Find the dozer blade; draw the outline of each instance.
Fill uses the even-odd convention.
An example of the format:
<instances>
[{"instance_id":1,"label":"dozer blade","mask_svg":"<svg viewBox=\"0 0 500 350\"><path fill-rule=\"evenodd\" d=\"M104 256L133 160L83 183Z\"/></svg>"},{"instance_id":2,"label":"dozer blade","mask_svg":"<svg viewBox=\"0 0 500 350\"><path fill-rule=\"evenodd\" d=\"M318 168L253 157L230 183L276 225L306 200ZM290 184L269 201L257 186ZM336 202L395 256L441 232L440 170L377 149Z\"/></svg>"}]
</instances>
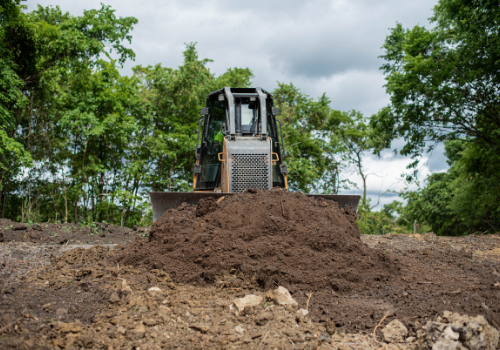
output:
<instances>
[{"instance_id":1,"label":"dozer blade","mask_svg":"<svg viewBox=\"0 0 500 350\"><path fill-rule=\"evenodd\" d=\"M215 193L209 192L205 193L201 192L150 192L150 196L153 210L153 223L163 215L163 213L169 209L176 209L184 202L191 205L197 205L200 199L209 197L218 198L225 196L233 195L235 193ZM349 206L356 212L361 195L330 195L310 194L306 194L308 197L321 198L337 202L340 208L347 206Z\"/></svg>"}]
</instances>

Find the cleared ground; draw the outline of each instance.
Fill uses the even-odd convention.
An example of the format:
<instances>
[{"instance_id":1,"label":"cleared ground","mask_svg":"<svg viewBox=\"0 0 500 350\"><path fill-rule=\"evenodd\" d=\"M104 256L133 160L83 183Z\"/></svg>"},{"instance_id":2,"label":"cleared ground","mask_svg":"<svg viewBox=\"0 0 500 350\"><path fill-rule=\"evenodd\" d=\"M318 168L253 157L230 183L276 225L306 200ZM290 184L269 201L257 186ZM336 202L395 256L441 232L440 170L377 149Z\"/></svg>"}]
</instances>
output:
<instances>
[{"instance_id":1,"label":"cleared ground","mask_svg":"<svg viewBox=\"0 0 500 350\"><path fill-rule=\"evenodd\" d=\"M310 312L304 317L293 308L276 305L271 299L245 313L238 313L231 304L235 299L250 294L266 296L267 290L258 281L236 271L216 277L211 284L200 286L179 283L162 269L146 270L111 262L117 244L146 242L148 230L137 231L102 225L84 229L71 225L37 226L15 230L12 222L2 221L4 242L0 244L0 348L33 349L87 348L94 349L219 348L309 348L340 349L417 348L417 333L429 320L434 320L446 310L474 316L483 315L491 325L498 328L500 297L500 236L437 237L433 234L407 235L361 236L362 243L384 256L390 256L395 264L401 264L399 271L383 280L374 282L372 289L330 290L328 298L324 289L306 291L302 288L289 288L300 307ZM385 344L380 329L396 318L408 328L407 341ZM373 331L383 318L374 338Z\"/></svg>"}]
</instances>

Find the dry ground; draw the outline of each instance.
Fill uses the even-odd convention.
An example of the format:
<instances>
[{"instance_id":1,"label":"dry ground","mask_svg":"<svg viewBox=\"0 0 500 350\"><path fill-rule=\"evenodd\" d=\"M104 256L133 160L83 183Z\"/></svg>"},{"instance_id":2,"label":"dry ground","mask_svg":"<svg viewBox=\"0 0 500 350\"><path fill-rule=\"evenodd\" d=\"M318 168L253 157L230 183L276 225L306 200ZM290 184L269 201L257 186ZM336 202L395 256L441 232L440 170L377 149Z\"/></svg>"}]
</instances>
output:
<instances>
[{"instance_id":1,"label":"dry ground","mask_svg":"<svg viewBox=\"0 0 500 350\"><path fill-rule=\"evenodd\" d=\"M236 274L219 277L214 285L207 287L196 287L172 282L168 274L160 270L147 271L106 263L106 259L119 243L126 244L136 239L144 240L145 231L100 229L101 245L95 245L96 235L66 224L69 229L60 226L57 237L46 230L13 230L8 224L3 231L4 242L0 244L0 349L81 349L242 348L317 349L374 349L417 348L415 334L427 321L436 319L442 307L435 312L419 313L401 321L410 329L406 342L384 344L380 330L373 336L374 326L387 314L379 329L389 322L402 301L394 297L382 299L376 295L353 296L348 293L338 295L338 303L353 306L352 299L356 297L359 304L374 304L383 300L378 307L381 313L366 316L366 327L355 329L349 325L349 308L340 316L315 321L300 314L293 308L276 305L270 301L245 313L239 313L230 305L234 299L249 294L265 295L266 291L259 289L254 282ZM402 235L362 236L363 242L372 248L392 254L411 257L422 263L416 267L423 277L414 283L422 283L431 290L441 289L447 293L428 295L428 302L452 300L456 302L458 294L465 306L474 304L475 296L484 298L479 311L495 326L496 309L500 303L500 236L437 237L432 234L422 235ZM453 289L425 279L425 269L442 269L444 275L465 278L466 289ZM300 308L314 310L316 297L313 293L297 299ZM456 264L452 261L438 261L439 256L455 256L458 251L467 263ZM422 303L425 297L414 295L401 295L405 303ZM450 305L451 311L461 311L460 306Z\"/></svg>"}]
</instances>

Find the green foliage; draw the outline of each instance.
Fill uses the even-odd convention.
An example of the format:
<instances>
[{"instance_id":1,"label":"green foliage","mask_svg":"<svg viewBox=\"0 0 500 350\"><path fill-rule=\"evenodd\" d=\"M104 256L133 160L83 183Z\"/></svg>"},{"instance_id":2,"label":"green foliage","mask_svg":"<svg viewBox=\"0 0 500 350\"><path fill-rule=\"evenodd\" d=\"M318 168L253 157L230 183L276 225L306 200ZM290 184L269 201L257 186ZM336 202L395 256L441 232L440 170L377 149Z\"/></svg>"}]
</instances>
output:
<instances>
[{"instance_id":1,"label":"green foliage","mask_svg":"<svg viewBox=\"0 0 500 350\"><path fill-rule=\"evenodd\" d=\"M292 84L278 83L278 87L273 93L275 104L280 108L280 115L279 119L282 123L285 146L287 157L285 161L289 168L288 181L291 190L300 190L306 193L314 192L329 193L337 193L341 185L339 181L340 165L336 158L340 149L338 140L335 135L334 121L337 116L336 112L329 107L330 101L324 94L316 101L304 94Z\"/></svg>"},{"instance_id":2,"label":"green foliage","mask_svg":"<svg viewBox=\"0 0 500 350\"><path fill-rule=\"evenodd\" d=\"M432 31L416 25L413 29L406 29L400 24L393 28L384 45L387 54L380 56L387 61L381 68L387 76L386 88L391 98L391 105L381 110L372 120L373 125L385 138L386 142L398 137L404 137L407 142L401 153L407 155L417 156L421 154L428 141L440 142L445 140L466 139L497 151L500 144L500 106L498 102L498 84L500 80L500 11L497 3L490 1L464 2L460 0L440 0L434 10L434 16L430 19L437 25Z\"/></svg>"},{"instance_id":3,"label":"green foliage","mask_svg":"<svg viewBox=\"0 0 500 350\"><path fill-rule=\"evenodd\" d=\"M466 144L459 140L446 142L446 151L451 167L448 172L433 174L427 178L425 187L413 192L409 191L402 193L408 201L406 208L407 216L411 219L420 222L426 222L438 235L459 235L475 233L497 232L500 228L500 186L497 173L500 156L488 154L484 148L476 144Z\"/></svg>"},{"instance_id":4,"label":"green foliage","mask_svg":"<svg viewBox=\"0 0 500 350\"><path fill-rule=\"evenodd\" d=\"M496 1L439 0L431 19L436 25L431 31L417 25L412 29L404 29L400 23L392 29L384 44L385 55L381 56L386 62L381 68L387 75L386 91L390 94L391 104L372 117L371 124L387 148L393 139L402 137L407 142L400 152L404 155L411 155L414 161L408 168L416 166L425 149L430 150L440 142L444 142L451 167L447 173L433 174L427 178L425 187L413 192L404 192L403 196L409 201L405 212L411 220L428 223L437 234L455 235L477 232L494 232L500 229L500 209L498 200L500 192L500 109L498 88L500 80L500 8ZM415 172L407 179L413 180Z\"/></svg>"},{"instance_id":5,"label":"green foliage","mask_svg":"<svg viewBox=\"0 0 500 350\"><path fill-rule=\"evenodd\" d=\"M89 224L95 221L144 226L151 223L152 217L147 194L149 190L188 190L191 185L199 110L209 92L228 85L248 87L253 74L246 68L232 68L217 78L206 67L209 59L199 59L194 43L186 46L183 65L175 69L159 66L135 67L133 77L121 76L119 68L126 60L135 58L134 52L123 43L132 41L130 33L137 20L131 17L121 18L108 6L86 11L80 17L63 13L59 7L39 7L26 15L19 1L7 1L0 9L1 50L4 55L0 55L0 214L20 221L35 220L51 220Z\"/></svg>"}]
</instances>

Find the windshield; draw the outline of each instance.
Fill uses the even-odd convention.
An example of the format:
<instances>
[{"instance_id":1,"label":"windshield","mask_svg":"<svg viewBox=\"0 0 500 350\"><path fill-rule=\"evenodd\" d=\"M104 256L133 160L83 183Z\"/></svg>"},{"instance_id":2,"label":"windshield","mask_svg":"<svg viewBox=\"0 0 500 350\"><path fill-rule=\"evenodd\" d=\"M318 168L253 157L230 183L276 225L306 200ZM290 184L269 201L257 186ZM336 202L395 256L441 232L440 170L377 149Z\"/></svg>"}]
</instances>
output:
<instances>
[{"instance_id":1,"label":"windshield","mask_svg":"<svg viewBox=\"0 0 500 350\"><path fill-rule=\"evenodd\" d=\"M251 104L250 101L246 101L247 103L243 102L241 106L241 124L244 125L252 125L256 122L254 104L255 106L255 103Z\"/></svg>"}]
</instances>

